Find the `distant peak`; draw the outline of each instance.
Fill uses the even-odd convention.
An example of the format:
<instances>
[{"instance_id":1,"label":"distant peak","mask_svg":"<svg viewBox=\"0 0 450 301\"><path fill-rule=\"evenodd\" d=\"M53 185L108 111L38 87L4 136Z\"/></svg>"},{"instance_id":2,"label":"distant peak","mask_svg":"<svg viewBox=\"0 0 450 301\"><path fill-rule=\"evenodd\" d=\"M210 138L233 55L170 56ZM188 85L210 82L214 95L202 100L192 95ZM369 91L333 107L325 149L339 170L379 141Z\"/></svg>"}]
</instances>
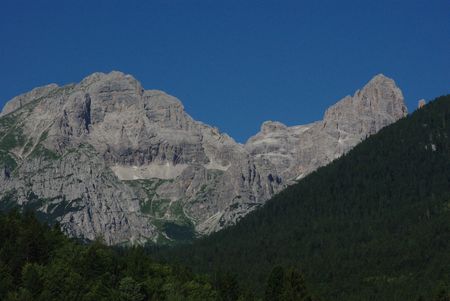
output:
<instances>
[{"instance_id":1,"label":"distant peak","mask_svg":"<svg viewBox=\"0 0 450 301\"><path fill-rule=\"evenodd\" d=\"M123 73L124 72L118 71L112 71L108 73L98 72L96 72L89 75L82 80L81 83L82 86L86 86L98 81L109 80L130 80L134 82L138 82L137 81L132 75Z\"/></svg>"},{"instance_id":2,"label":"distant peak","mask_svg":"<svg viewBox=\"0 0 450 301\"><path fill-rule=\"evenodd\" d=\"M393 83L395 86L395 84L394 80L388 77L381 73L376 75L369 81L368 85L369 84L373 84L388 83Z\"/></svg>"},{"instance_id":3,"label":"distant peak","mask_svg":"<svg viewBox=\"0 0 450 301\"><path fill-rule=\"evenodd\" d=\"M272 121L268 120L270 121L265 121L261 126L261 132L265 133L272 132L276 130L282 129L286 129L287 127L286 125L280 122L276 121Z\"/></svg>"},{"instance_id":4,"label":"distant peak","mask_svg":"<svg viewBox=\"0 0 450 301\"><path fill-rule=\"evenodd\" d=\"M52 83L47 85L35 88L28 92L19 95L8 101L5 105L0 115L3 116L16 110L20 108L26 104L34 100L44 96L48 94L52 91L58 88L58 84Z\"/></svg>"},{"instance_id":5,"label":"distant peak","mask_svg":"<svg viewBox=\"0 0 450 301\"><path fill-rule=\"evenodd\" d=\"M83 88L88 89L92 86L102 86L106 85L107 89L114 87L113 89L117 89L121 90L126 89L131 89L136 91L136 93L141 95L144 93L144 89L139 81L131 75L118 71L112 71L108 73L96 72L86 77L81 81L79 85Z\"/></svg>"},{"instance_id":6,"label":"distant peak","mask_svg":"<svg viewBox=\"0 0 450 301\"><path fill-rule=\"evenodd\" d=\"M391 91L396 94L398 94L398 99L401 99L402 104L403 102L403 96L399 88L393 79L386 76L380 73L375 76L364 86L362 90L358 90L355 94L355 95L360 94L372 94L377 93L372 90Z\"/></svg>"},{"instance_id":7,"label":"distant peak","mask_svg":"<svg viewBox=\"0 0 450 301\"><path fill-rule=\"evenodd\" d=\"M420 99L418 102L418 107L419 109L422 108L426 105L426 100L424 99Z\"/></svg>"},{"instance_id":8,"label":"distant peak","mask_svg":"<svg viewBox=\"0 0 450 301\"><path fill-rule=\"evenodd\" d=\"M391 79L387 77L386 77L384 74L380 73L376 75L372 78L377 79L377 78L380 79Z\"/></svg>"}]
</instances>

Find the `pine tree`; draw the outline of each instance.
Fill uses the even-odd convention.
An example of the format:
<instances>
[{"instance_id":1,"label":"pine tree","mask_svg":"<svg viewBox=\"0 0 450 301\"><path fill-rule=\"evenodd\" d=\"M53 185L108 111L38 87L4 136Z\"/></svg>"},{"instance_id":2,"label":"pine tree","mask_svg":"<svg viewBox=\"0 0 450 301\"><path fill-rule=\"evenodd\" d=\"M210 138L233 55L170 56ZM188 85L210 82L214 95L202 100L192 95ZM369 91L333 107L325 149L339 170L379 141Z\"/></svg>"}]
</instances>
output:
<instances>
[{"instance_id":1,"label":"pine tree","mask_svg":"<svg viewBox=\"0 0 450 301\"><path fill-rule=\"evenodd\" d=\"M120 296L120 300L127 301L140 301L144 299L144 295L141 292L141 286L131 277L124 277L120 282L119 286Z\"/></svg>"},{"instance_id":2,"label":"pine tree","mask_svg":"<svg viewBox=\"0 0 450 301\"><path fill-rule=\"evenodd\" d=\"M310 296L305 285L304 277L298 270L294 268L290 268L285 274L284 289L282 296L282 300L289 301L305 300Z\"/></svg>"},{"instance_id":3,"label":"pine tree","mask_svg":"<svg viewBox=\"0 0 450 301\"><path fill-rule=\"evenodd\" d=\"M8 291L10 291L13 287L13 277L10 270L7 265L5 265L0 259L0 300L4 300L6 296Z\"/></svg>"},{"instance_id":4,"label":"pine tree","mask_svg":"<svg viewBox=\"0 0 450 301\"><path fill-rule=\"evenodd\" d=\"M283 267L279 266L275 266L270 274L266 285L266 287L264 299L266 301L275 301L282 300L283 290L284 292L285 273Z\"/></svg>"},{"instance_id":5,"label":"pine tree","mask_svg":"<svg viewBox=\"0 0 450 301\"><path fill-rule=\"evenodd\" d=\"M40 271L41 267L39 265L32 263L26 263L22 270L22 284L24 288L28 290L31 294L31 295L35 297L39 295L41 292L43 286L43 282Z\"/></svg>"}]
</instances>

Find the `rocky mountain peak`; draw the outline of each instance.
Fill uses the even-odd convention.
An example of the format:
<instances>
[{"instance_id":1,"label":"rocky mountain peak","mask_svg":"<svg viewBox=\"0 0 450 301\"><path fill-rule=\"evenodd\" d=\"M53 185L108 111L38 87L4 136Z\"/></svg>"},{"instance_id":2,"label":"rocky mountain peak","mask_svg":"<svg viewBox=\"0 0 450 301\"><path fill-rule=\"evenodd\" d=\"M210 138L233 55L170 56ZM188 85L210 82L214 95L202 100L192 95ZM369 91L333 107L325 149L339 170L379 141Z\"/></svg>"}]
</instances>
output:
<instances>
[{"instance_id":1,"label":"rocky mountain peak","mask_svg":"<svg viewBox=\"0 0 450 301\"><path fill-rule=\"evenodd\" d=\"M420 99L418 102L418 109L419 109L423 108L426 104L426 100L424 99Z\"/></svg>"},{"instance_id":2,"label":"rocky mountain peak","mask_svg":"<svg viewBox=\"0 0 450 301\"><path fill-rule=\"evenodd\" d=\"M35 88L30 91L17 96L7 102L4 107L0 115L1 116L8 114L16 110L21 108L27 104L33 101L43 97L47 95L51 92L58 88L58 85L54 83L43 86Z\"/></svg>"},{"instance_id":3,"label":"rocky mountain peak","mask_svg":"<svg viewBox=\"0 0 450 301\"><path fill-rule=\"evenodd\" d=\"M366 83L366 84L361 90L362 91L367 90L373 88L375 88L383 90L397 90L398 88L394 80L380 73L376 75ZM357 89L356 93L360 92L361 91Z\"/></svg>"},{"instance_id":4,"label":"rocky mountain peak","mask_svg":"<svg viewBox=\"0 0 450 301\"><path fill-rule=\"evenodd\" d=\"M369 81L369 83L386 82L392 83L394 82L393 79L390 78L381 73L380 73L376 75Z\"/></svg>"},{"instance_id":5,"label":"rocky mountain peak","mask_svg":"<svg viewBox=\"0 0 450 301\"><path fill-rule=\"evenodd\" d=\"M126 81L130 79L134 80L132 81L137 81L132 75L123 73L124 72L118 71L112 71L108 73L100 72L95 72L87 76L81 80L80 85L83 86L87 86L95 82L102 81L112 80L123 81L121 80Z\"/></svg>"},{"instance_id":6,"label":"rocky mountain peak","mask_svg":"<svg viewBox=\"0 0 450 301\"><path fill-rule=\"evenodd\" d=\"M178 99L162 91L156 90L144 90L139 82L133 77L120 72L93 73L79 83L57 88L49 92L40 90L23 95L23 103L37 99L26 111L20 106L15 106L16 114L6 121L0 123L0 139L6 136L15 143L0 150L0 168L4 169L0 177L0 200L12 193L17 204L34 206L39 211L55 218L69 235L92 239L101 234L110 245L131 240L135 241L171 239L165 231L166 223L181 227L193 235L197 233L210 233L231 224L279 190L283 186L275 170L257 164L241 145L217 129L196 121L187 114ZM7 145L0 141L0 147Z\"/></svg>"},{"instance_id":7,"label":"rocky mountain peak","mask_svg":"<svg viewBox=\"0 0 450 301\"><path fill-rule=\"evenodd\" d=\"M135 93L141 96L144 90L140 82L135 79L132 75L127 74L117 71L113 71L109 73L94 73L85 78L81 81L80 86L84 88L89 92L103 93L108 92L124 92Z\"/></svg>"},{"instance_id":8,"label":"rocky mountain peak","mask_svg":"<svg viewBox=\"0 0 450 301\"><path fill-rule=\"evenodd\" d=\"M287 128L287 126L280 122L276 121L265 121L261 126L261 132L263 133L267 133L279 130L283 130Z\"/></svg>"},{"instance_id":9,"label":"rocky mountain peak","mask_svg":"<svg viewBox=\"0 0 450 301\"><path fill-rule=\"evenodd\" d=\"M326 164L345 153L362 140L378 131L383 127L405 116L407 112L402 93L393 80L380 73L372 78L361 90L357 90L354 95L345 97L327 109L322 120L308 125L288 127L281 124L269 122L263 124L260 133L250 138L245 146L248 151L259 159L274 164L285 181L301 178L317 168Z\"/></svg>"},{"instance_id":10,"label":"rocky mountain peak","mask_svg":"<svg viewBox=\"0 0 450 301\"><path fill-rule=\"evenodd\" d=\"M324 119L310 124L289 127L277 121L264 122L259 133L249 139L245 145L238 144L232 138L215 128L195 120L185 112L182 103L177 98L159 90L145 90L133 76L115 71L108 73L93 73L79 83L59 87L54 84L38 88L14 98L5 105L0 121L0 202L13 202L21 206L30 206L54 221L58 221L68 235L91 239L101 234L109 244L151 240L155 242L174 240L179 232L194 235L211 233L233 224L260 205L291 182L301 178L343 154L369 135L404 116L406 110L401 92L392 80L382 75L377 76L352 96L347 96L326 111Z\"/></svg>"},{"instance_id":11,"label":"rocky mountain peak","mask_svg":"<svg viewBox=\"0 0 450 301\"><path fill-rule=\"evenodd\" d=\"M353 96L347 96L334 105L327 109L324 116L324 120L328 121L345 120L355 119L352 115L359 115L360 120L372 116L378 116L378 119L385 119L392 123L393 121L403 117L407 114L407 109L404 103L404 98L402 93L393 80L381 74L379 74L370 80L361 90L357 90ZM387 125L385 121L383 126Z\"/></svg>"}]
</instances>

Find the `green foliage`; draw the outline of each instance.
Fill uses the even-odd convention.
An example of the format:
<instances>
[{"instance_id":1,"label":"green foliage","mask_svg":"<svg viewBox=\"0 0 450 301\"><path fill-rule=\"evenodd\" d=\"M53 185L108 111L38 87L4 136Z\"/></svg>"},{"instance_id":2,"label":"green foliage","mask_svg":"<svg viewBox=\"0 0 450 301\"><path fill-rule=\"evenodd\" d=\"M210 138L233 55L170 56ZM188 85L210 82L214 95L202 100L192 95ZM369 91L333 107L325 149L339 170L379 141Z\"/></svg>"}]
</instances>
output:
<instances>
[{"instance_id":1,"label":"green foliage","mask_svg":"<svg viewBox=\"0 0 450 301\"><path fill-rule=\"evenodd\" d=\"M285 301L290 301L313 300L309 293L306 287L304 277L297 269L291 268L284 275L283 291L281 299Z\"/></svg>"},{"instance_id":2,"label":"green foliage","mask_svg":"<svg viewBox=\"0 0 450 301\"><path fill-rule=\"evenodd\" d=\"M0 135L4 136L3 135L17 122L17 116L16 116L13 114L8 114L8 115L0 117Z\"/></svg>"},{"instance_id":3,"label":"green foliage","mask_svg":"<svg viewBox=\"0 0 450 301\"><path fill-rule=\"evenodd\" d=\"M6 167L10 171L14 170L17 166L18 160L12 153L12 150L23 146L23 154L28 152L33 146L33 137L26 137L23 132L22 126L24 121L34 109L38 103L44 99L51 97L55 97L59 95L63 95L68 93L73 89L73 85L65 85L67 86L57 88L50 92L48 95L35 99L24 105L19 109L4 116L0 117L0 168ZM45 148L45 147L40 144L48 137L48 131L45 131L39 138L39 140L32 154L33 157L41 157L48 160L57 160L60 156L55 152Z\"/></svg>"},{"instance_id":4,"label":"green foliage","mask_svg":"<svg viewBox=\"0 0 450 301\"><path fill-rule=\"evenodd\" d=\"M2 261L0 261L0 300L4 300L6 296L9 291L10 291L14 288L13 284L13 280L14 280L9 267Z\"/></svg>"},{"instance_id":5,"label":"green foliage","mask_svg":"<svg viewBox=\"0 0 450 301\"><path fill-rule=\"evenodd\" d=\"M61 158L61 156L55 152L44 147L43 145L39 144L33 149L33 150L31 154L30 155L31 158L40 158L43 160L57 160Z\"/></svg>"},{"instance_id":6,"label":"green foliage","mask_svg":"<svg viewBox=\"0 0 450 301\"><path fill-rule=\"evenodd\" d=\"M450 301L450 295L446 290L442 290L434 297L433 301Z\"/></svg>"},{"instance_id":7,"label":"green foliage","mask_svg":"<svg viewBox=\"0 0 450 301\"><path fill-rule=\"evenodd\" d=\"M17 166L17 164L16 160L14 156L8 152L0 149L0 167L4 167L10 169L10 170L14 170Z\"/></svg>"},{"instance_id":8,"label":"green foliage","mask_svg":"<svg viewBox=\"0 0 450 301\"><path fill-rule=\"evenodd\" d=\"M264 300L267 301L276 301L281 300L283 292L283 287L285 279L284 278L284 271L282 267L280 266L276 266L272 271L269 277L265 291Z\"/></svg>"},{"instance_id":9,"label":"green foliage","mask_svg":"<svg viewBox=\"0 0 450 301\"><path fill-rule=\"evenodd\" d=\"M236 300L239 296L239 284L236 277L233 274L229 273L220 273L216 274L216 281L215 286L219 289L221 297L221 300L225 301Z\"/></svg>"},{"instance_id":10,"label":"green foliage","mask_svg":"<svg viewBox=\"0 0 450 301\"><path fill-rule=\"evenodd\" d=\"M23 145L25 141L24 142L24 137L22 133L22 129L17 125L13 126L15 127L11 127L7 133L0 138L0 141L1 149L5 150L9 150L15 148L15 147Z\"/></svg>"},{"instance_id":11,"label":"green foliage","mask_svg":"<svg viewBox=\"0 0 450 301\"><path fill-rule=\"evenodd\" d=\"M14 188L13 190L9 190L4 192L2 197L0 199L0 212L4 211L8 211L16 207L17 207L17 196L16 194L17 192Z\"/></svg>"},{"instance_id":12,"label":"green foliage","mask_svg":"<svg viewBox=\"0 0 450 301\"><path fill-rule=\"evenodd\" d=\"M22 278L21 278L23 285L23 287L29 291L32 296L36 297L41 294L43 283L42 268L43 267L35 263L27 263L23 266L22 271Z\"/></svg>"},{"instance_id":13,"label":"green foliage","mask_svg":"<svg viewBox=\"0 0 450 301\"><path fill-rule=\"evenodd\" d=\"M33 146L33 139L24 136L19 116L24 117L21 110L19 113L15 112L2 117L0 117L0 168L6 168L10 172L16 168L18 164L18 158L13 154L12 149L23 147L23 153L27 153ZM46 130L39 138L38 142L31 154L31 158L41 158L44 160L58 160L60 157L57 153L46 148L40 143L48 137L48 133Z\"/></svg>"},{"instance_id":14,"label":"green foliage","mask_svg":"<svg viewBox=\"0 0 450 301\"><path fill-rule=\"evenodd\" d=\"M275 266L269 276L266 286L264 297L264 301L294 301L313 300L306 288L305 282L302 274L296 269L292 267L286 271L283 267L279 266Z\"/></svg>"},{"instance_id":15,"label":"green foliage","mask_svg":"<svg viewBox=\"0 0 450 301\"><path fill-rule=\"evenodd\" d=\"M195 232L193 223L184 211L184 205L183 200L178 200L174 201L162 198L157 192L158 187L166 182L174 181L172 180L156 179L144 179L123 181L128 185L138 191L144 192L145 198L140 200L140 206L141 212L149 216L151 221L158 229L162 233L159 238L158 243L168 245L179 243L192 241L195 237Z\"/></svg>"},{"instance_id":16,"label":"green foliage","mask_svg":"<svg viewBox=\"0 0 450 301\"><path fill-rule=\"evenodd\" d=\"M121 300L126 301L139 301L143 300L145 296L141 293L141 285L135 281L132 277L127 276L122 279L121 280L119 284L120 298Z\"/></svg>"},{"instance_id":17,"label":"green foliage","mask_svg":"<svg viewBox=\"0 0 450 301\"><path fill-rule=\"evenodd\" d=\"M262 208L250 214L235 226L198 241L188 246L180 246L172 250L164 250L158 255L168 259L175 258L199 271L206 272L213 268L237 274L239 283L263 295L265 279L269 277L273 266L300 266L313 292L329 300L416 300L421 296L429 301L435 294L435 287L441 282L450 284L450 276L450 96L444 96L437 99L421 109L365 140L346 155L311 174L296 184L287 188L265 204ZM266 294L279 296L277 289L269 286ZM281 281L274 270L269 283ZM299 293L303 288L294 286L291 291ZM296 279L294 274L288 277Z\"/></svg>"},{"instance_id":18,"label":"green foliage","mask_svg":"<svg viewBox=\"0 0 450 301\"><path fill-rule=\"evenodd\" d=\"M10 151L16 147L22 145L24 142L24 138L22 133L22 129L18 126L17 121L17 117L12 115L8 115L0 118L0 169L5 168L9 170L14 170L17 165L16 158Z\"/></svg>"},{"instance_id":19,"label":"green foliage","mask_svg":"<svg viewBox=\"0 0 450 301\"><path fill-rule=\"evenodd\" d=\"M169 209L171 201L160 197L157 192L158 187L167 181L172 181L168 180L159 179L155 178L156 179L149 179L129 180L124 182L133 188L142 190L145 194L146 198L140 202L141 210L144 213L156 218L162 218L166 214Z\"/></svg>"},{"instance_id":20,"label":"green foliage","mask_svg":"<svg viewBox=\"0 0 450 301\"><path fill-rule=\"evenodd\" d=\"M239 286L235 279L224 283L215 285L208 277L194 274L188 269L178 265L161 264L153 261L142 247L132 247L125 249L116 249L105 246L100 239L86 245L80 244L64 236L57 227L51 229L47 226L39 223L35 216L30 213L20 214L16 211L11 211L8 215L0 214L0 300L36 300L40 301L63 300L115 300L119 301L166 300L189 300L193 301L222 300L236 300L241 296Z\"/></svg>"}]
</instances>

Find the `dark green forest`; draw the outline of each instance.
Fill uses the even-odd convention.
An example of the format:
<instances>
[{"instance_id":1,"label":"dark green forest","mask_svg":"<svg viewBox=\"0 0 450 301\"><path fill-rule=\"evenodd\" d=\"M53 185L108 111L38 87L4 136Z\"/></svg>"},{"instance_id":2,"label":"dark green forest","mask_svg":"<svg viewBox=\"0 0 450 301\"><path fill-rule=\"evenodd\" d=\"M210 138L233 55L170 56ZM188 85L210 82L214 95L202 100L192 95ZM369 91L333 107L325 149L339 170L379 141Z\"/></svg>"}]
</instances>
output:
<instances>
[{"instance_id":1,"label":"dark green forest","mask_svg":"<svg viewBox=\"0 0 450 301\"><path fill-rule=\"evenodd\" d=\"M217 300L218 294L212 283L208 278L192 274L189 270L175 266L159 264L151 260L140 247L123 250L108 247L98 241L87 244L79 243L64 236L57 226L52 228L40 223L32 213L19 214L16 210L0 217L0 300L11 301L40 300L44 301L51 300L179 300Z\"/></svg>"},{"instance_id":2,"label":"dark green forest","mask_svg":"<svg viewBox=\"0 0 450 301\"><path fill-rule=\"evenodd\" d=\"M171 300L176 301L190 300L194 301L211 300L257 300L252 292L243 290L234 274L227 273L215 273L210 276L194 274L188 269L179 265L158 263L150 258L143 247L115 248L105 246L100 240L85 244L66 237L56 224L53 228L41 223L30 211L22 214L17 211L12 211L7 214L0 214L0 301L25 301L38 300L47 301L58 300L115 301ZM265 300L307 300L314 301L306 288L303 275L294 268L275 267L266 286Z\"/></svg>"},{"instance_id":3,"label":"dark green forest","mask_svg":"<svg viewBox=\"0 0 450 301\"><path fill-rule=\"evenodd\" d=\"M153 250L157 256L187 265L199 272L227 271L236 275L240 284L262 296L266 280L272 277L274 266L288 267L293 266L302 271L310 289L325 300L449 300L447 293L450 281L450 95L436 99L421 109L389 126L362 142L346 155L311 174L299 182L278 194L259 210L254 211L235 226L188 245L170 249Z\"/></svg>"}]
</instances>

